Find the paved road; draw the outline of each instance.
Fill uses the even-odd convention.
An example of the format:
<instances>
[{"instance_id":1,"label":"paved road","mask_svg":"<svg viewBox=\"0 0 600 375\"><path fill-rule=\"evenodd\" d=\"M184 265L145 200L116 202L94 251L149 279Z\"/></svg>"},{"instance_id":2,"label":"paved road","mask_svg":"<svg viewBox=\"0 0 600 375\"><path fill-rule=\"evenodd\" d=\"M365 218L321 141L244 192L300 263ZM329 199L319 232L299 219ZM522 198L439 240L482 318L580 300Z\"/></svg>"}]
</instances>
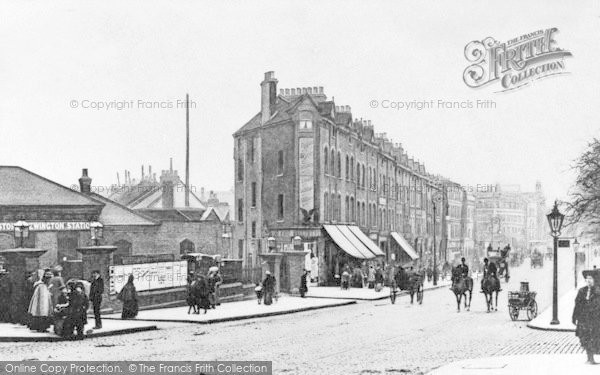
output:
<instances>
[{"instance_id":1,"label":"paved road","mask_svg":"<svg viewBox=\"0 0 600 375\"><path fill-rule=\"evenodd\" d=\"M207 326L183 324L159 324L162 330L121 336L91 339L81 342L0 344L0 357L7 360L36 359L93 360L272 360L276 374L368 374L420 373L456 360L522 351L526 348L531 352L544 352L556 347L558 342L574 344L574 336L569 333L559 334L533 330L526 327L526 321L512 322L508 316L506 291L518 289L519 281L529 280L531 289L538 291L540 308L546 308L551 302L551 267L549 261L543 269L531 270L527 261L523 267L513 270L510 285L503 284L504 291L499 295L499 312L487 313L482 293L474 293L471 311L457 313L453 294L447 288L426 292L423 305L410 305L407 297L401 297L394 306L387 300L359 303L355 305L263 319L248 320ZM572 266L569 258L560 264L561 294L573 286Z\"/></svg>"}]
</instances>

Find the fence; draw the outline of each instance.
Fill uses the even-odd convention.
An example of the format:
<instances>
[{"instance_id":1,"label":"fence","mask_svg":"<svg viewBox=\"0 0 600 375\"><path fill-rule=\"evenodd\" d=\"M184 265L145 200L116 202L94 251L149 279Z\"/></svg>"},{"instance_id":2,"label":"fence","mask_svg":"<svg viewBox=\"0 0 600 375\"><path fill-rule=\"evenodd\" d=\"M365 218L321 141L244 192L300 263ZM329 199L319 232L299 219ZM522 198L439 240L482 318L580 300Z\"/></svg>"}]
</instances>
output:
<instances>
[{"instance_id":1,"label":"fence","mask_svg":"<svg viewBox=\"0 0 600 375\"><path fill-rule=\"evenodd\" d=\"M245 283L251 283L255 284L261 282L262 274L262 268L260 267L255 267L253 268L243 268L242 271L242 282Z\"/></svg>"}]
</instances>

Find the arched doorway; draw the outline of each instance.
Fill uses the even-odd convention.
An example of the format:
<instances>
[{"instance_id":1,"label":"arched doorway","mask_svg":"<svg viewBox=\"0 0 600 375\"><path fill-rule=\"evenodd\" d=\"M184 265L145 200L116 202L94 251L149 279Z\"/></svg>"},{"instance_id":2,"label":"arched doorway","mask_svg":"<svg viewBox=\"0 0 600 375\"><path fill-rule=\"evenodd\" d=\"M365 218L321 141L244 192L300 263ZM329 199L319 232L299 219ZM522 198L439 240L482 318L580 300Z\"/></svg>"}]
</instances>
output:
<instances>
[{"instance_id":1,"label":"arched doorway","mask_svg":"<svg viewBox=\"0 0 600 375\"><path fill-rule=\"evenodd\" d=\"M180 242L180 254L182 255L195 252L195 245L192 241L188 239L184 239L184 240Z\"/></svg>"}]
</instances>

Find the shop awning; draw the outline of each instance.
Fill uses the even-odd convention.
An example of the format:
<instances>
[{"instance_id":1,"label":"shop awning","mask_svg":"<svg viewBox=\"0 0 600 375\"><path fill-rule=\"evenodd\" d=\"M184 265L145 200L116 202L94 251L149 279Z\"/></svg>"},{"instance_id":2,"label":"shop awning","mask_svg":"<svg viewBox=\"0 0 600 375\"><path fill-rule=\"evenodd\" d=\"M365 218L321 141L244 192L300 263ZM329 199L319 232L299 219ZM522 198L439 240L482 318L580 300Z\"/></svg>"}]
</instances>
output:
<instances>
[{"instance_id":1,"label":"shop awning","mask_svg":"<svg viewBox=\"0 0 600 375\"><path fill-rule=\"evenodd\" d=\"M371 252L376 256L384 256L385 258L385 253L368 237L356 226L348 226L348 227L357 238L367 247L368 247Z\"/></svg>"},{"instance_id":2,"label":"shop awning","mask_svg":"<svg viewBox=\"0 0 600 375\"><path fill-rule=\"evenodd\" d=\"M356 226L338 225L324 225L325 230L338 247L351 256L358 259L372 259L377 256L365 242L356 235L352 228ZM365 237L372 245L376 247L366 236ZM377 248L382 254L381 250ZM356 227L356 229L361 230Z\"/></svg>"},{"instance_id":3,"label":"shop awning","mask_svg":"<svg viewBox=\"0 0 600 375\"><path fill-rule=\"evenodd\" d=\"M404 250L406 254L410 256L411 259L415 260L419 258L418 254L417 254L413 248L403 236L396 232L391 232L391 235L395 242Z\"/></svg>"}]
</instances>

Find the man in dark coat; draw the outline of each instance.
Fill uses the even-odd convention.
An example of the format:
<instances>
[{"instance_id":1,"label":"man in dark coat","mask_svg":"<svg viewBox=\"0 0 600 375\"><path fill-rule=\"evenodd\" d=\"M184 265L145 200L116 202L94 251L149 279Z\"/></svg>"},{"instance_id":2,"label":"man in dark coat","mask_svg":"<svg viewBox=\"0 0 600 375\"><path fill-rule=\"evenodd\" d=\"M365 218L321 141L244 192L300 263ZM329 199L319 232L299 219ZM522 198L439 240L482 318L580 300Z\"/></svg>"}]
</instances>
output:
<instances>
[{"instance_id":1,"label":"man in dark coat","mask_svg":"<svg viewBox=\"0 0 600 375\"><path fill-rule=\"evenodd\" d=\"M301 297L303 297L304 298L307 291L308 291L307 282L308 274L308 270L303 271L303 275L301 277L299 290Z\"/></svg>"},{"instance_id":2,"label":"man in dark coat","mask_svg":"<svg viewBox=\"0 0 600 375\"><path fill-rule=\"evenodd\" d=\"M95 321L95 325L94 329L98 329L102 328L102 324L100 312L100 308L102 300L102 295L104 291L104 280L100 277L100 273L97 269L92 272L92 279L89 298L93 306L93 309Z\"/></svg>"},{"instance_id":3,"label":"man in dark coat","mask_svg":"<svg viewBox=\"0 0 600 375\"><path fill-rule=\"evenodd\" d=\"M68 314L71 325L77 332L76 339L83 340L84 327L87 322L87 309L89 305L89 301L84 291L84 285L80 282L75 283L75 290L70 293L69 300Z\"/></svg>"},{"instance_id":4,"label":"man in dark coat","mask_svg":"<svg viewBox=\"0 0 600 375\"><path fill-rule=\"evenodd\" d=\"M594 358L594 354L600 354L600 288L596 285L596 281L600 281L600 272L595 271L582 271L586 281L587 285L579 290L575 301L575 305L572 317L572 323L576 325L576 336L579 337L581 345L586 350L588 364L596 364Z\"/></svg>"},{"instance_id":5,"label":"man in dark coat","mask_svg":"<svg viewBox=\"0 0 600 375\"><path fill-rule=\"evenodd\" d=\"M460 276L464 277L468 277L469 275L469 268L467 264L466 266L466 260L463 256L461 259L461 264L459 264L456 268Z\"/></svg>"},{"instance_id":6,"label":"man in dark coat","mask_svg":"<svg viewBox=\"0 0 600 375\"><path fill-rule=\"evenodd\" d=\"M271 305L272 303L273 296L275 292L276 281L274 276L272 276L270 271L265 271L266 276L263 282L264 300L264 304L267 305Z\"/></svg>"}]
</instances>

